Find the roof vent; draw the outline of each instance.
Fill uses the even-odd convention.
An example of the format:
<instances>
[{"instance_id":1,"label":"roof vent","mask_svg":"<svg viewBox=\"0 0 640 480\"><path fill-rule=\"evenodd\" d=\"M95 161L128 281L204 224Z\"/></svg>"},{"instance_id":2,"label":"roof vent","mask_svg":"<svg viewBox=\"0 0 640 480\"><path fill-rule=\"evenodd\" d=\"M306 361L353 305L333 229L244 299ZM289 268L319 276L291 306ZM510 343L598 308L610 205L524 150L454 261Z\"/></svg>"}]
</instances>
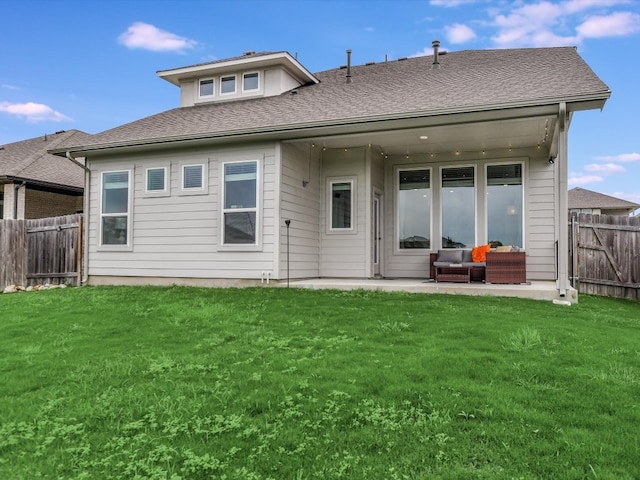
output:
<instances>
[{"instance_id":1,"label":"roof vent","mask_svg":"<svg viewBox=\"0 0 640 480\"><path fill-rule=\"evenodd\" d=\"M433 53L433 61L432 68L439 68L438 52L440 44L441 43L437 40L432 41Z\"/></svg>"},{"instance_id":2,"label":"roof vent","mask_svg":"<svg viewBox=\"0 0 640 480\"><path fill-rule=\"evenodd\" d=\"M347 56L347 64L346 83L348 83L348 84L352 83L351 68L351 53L352 53L351 49L347 49L349 50L346 50Z\"/></svg>"},{"instance_id":3,"label":"roof vent","mask_svg":"<svg viewBox=\"0 0 640 480\"><path fill-rule=\"evenodd\" d=\"M247 51L243 52L243 56L248 56L255 55L256 52L252 50Z\"/></svg>"}]
</instances>

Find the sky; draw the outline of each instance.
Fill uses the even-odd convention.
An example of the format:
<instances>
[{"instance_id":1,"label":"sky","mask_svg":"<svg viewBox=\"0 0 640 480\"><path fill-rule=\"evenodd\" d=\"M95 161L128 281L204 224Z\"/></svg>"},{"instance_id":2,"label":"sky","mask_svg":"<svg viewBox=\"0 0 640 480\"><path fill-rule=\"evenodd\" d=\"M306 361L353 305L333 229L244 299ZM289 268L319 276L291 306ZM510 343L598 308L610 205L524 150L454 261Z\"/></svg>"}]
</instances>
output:
<instances>
[{"instance_id":1,"label":"sky","mask_svg":"<svg viewBox=\"0 0 640 480\"><path fill-rule=\"evenodd\" d=\"M573 46L613 93L603 109L574 113L569 132L569 188L580 187L640 203L640 0L303 0L0 0L0 18L4 19L0 34L0 145L72 128L93 134L178 106L180 89L157 77L157 71L237 56L246 51L289 51L312 73L335 68L346 63L345 49L352 49L352 65L432 54L432 40L439 39L443 51L559 46Z\"/></svg>"}]
</instances>

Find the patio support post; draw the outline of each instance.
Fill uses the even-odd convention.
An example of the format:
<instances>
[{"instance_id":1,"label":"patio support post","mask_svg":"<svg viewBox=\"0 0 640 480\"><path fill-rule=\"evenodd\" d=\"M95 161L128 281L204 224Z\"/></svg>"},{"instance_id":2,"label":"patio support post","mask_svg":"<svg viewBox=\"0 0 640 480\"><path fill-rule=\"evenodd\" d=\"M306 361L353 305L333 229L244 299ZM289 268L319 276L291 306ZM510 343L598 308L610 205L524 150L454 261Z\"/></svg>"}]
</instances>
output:
<instances>
[{"instance_id":1,"label":"patio support post","mask_svg":"<svg viewBox=\"0 0 640 480\"><path fill-rule=\"evenodd\" d=\"M560 296L565 297L568 286L568 176L568 130L569 124L566 103L562 101L559 106L559 123L558 146L558 152L556 164L558 169L558 228L558 287Z\"/></svg>"}]
</instances>

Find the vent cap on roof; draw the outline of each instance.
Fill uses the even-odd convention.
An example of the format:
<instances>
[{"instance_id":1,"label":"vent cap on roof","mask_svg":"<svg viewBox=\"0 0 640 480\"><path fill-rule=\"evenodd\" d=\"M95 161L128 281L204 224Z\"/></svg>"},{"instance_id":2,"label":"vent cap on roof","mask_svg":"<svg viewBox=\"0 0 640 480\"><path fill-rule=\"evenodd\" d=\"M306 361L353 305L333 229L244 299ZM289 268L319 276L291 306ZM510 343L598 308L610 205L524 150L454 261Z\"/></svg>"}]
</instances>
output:
<instances>
[{"instance_id":1,"label":"vent cap on roof","mask_svg":"<svg viewBox=\"0 0 640 480\"><path fill-rule=\"evenodd\" d=\"M439 49L440 45L440 41L435 39L432 43L433 51L433 59L432 68L436 69L440 67L439 63L438 54Z\"/></svg>"}]
</instances>

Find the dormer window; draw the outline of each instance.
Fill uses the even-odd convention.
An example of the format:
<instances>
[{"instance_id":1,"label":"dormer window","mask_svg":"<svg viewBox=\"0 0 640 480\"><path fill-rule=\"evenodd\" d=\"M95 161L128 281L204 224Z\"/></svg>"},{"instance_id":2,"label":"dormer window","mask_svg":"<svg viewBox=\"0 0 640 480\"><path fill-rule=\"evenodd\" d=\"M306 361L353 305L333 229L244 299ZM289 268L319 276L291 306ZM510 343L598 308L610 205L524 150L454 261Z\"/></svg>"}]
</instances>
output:
<instances>
[{"instance_id":1,"label":"dormer window","mask_svg":"<svg viewBox=\"0 0 640 480\"><path fill-rule=\"evenodd\" d=\"M222 76L220 79L220 92L222 95L227 94L231 94L236 93L236 76L234 75L232 76Z\"/></svg>"},{"instance_id":2,"label":"dormer window","mask_svg":"<svg viewBox=\"0 0 640 480\"><path fill-rule=\"evenodd\" d=\"M214 94L214 79L203 79L199 81L199 95L201 98L206 97L212 97Z\"/></svg>"},{"instance_id":3,"label":"dormer window","mask_svg":"<svg viewBox=\"0 0 640 480\"><path fill-rule=\"evenodd\" d=\"M259 76L258 72L253 72L249 73L243 73L243 92L258 90L259 88Z\"/></svg>"},{"instance_id":4,"label":"dormer window","mask_svg":"<svg viewBox=\"0 0 640 480\"><path fill-rule=\"evenodd\" d=\"M287 52L264 52L221 60L158 72L159 76L180 88L180 107L188 107L198 104L222 102L252 98L276 96L307 84L316 84L320 81Z\"/></svg>"}]
</instances>

